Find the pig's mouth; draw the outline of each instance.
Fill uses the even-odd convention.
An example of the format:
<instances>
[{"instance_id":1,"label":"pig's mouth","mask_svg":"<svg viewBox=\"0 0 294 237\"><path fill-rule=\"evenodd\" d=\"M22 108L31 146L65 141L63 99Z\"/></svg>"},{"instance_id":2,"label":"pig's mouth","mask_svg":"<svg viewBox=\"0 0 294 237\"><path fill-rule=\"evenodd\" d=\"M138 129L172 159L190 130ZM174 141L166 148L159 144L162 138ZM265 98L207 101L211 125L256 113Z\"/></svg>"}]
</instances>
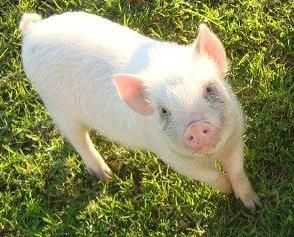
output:
<instances>
[{"instance_id":1,"label":"pig's mouth","mask_svg":"<svg viewBox=\"0 0 294 237\"><path fill-rule=\"evenodd\" d=\"M213 142L212 144L205 146L196 150L191 148L184 143L183 144L179 146L179 145L177 142L176 144L173 142L168 142L168 147L169 145L170 150L181 157L190 158L197 157L204 158L210 156L214 154L218 148L219 140L220 142L219 136L217 136Z\"/></svg>"},{"instance_id":2,"label":"pig's mouth","mask_svg":"<svg viewBox=\"0 0 294 237\"><path fill-rule=\"evenodd\" d=\"M179 148L173 145L174 144L169 144L169 148L172 152L176 154L180 157L192 159L196 157L199 158L206 158L214 154L216 149L217 145L215 145L209 148L203 149L205 150L200 150L196 151L186 147L183 147Z\"/></svg>"}]
</instances>

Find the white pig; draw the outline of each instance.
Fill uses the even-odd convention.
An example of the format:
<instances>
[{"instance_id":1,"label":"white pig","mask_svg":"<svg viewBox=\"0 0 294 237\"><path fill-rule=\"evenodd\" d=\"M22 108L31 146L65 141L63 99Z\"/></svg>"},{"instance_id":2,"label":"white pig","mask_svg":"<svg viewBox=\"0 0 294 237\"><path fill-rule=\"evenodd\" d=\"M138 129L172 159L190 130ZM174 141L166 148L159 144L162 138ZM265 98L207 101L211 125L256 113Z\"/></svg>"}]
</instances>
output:
<instances>
[{"instance_id":1,"label":"white pig","mask_svg":"<svg viewBox=\"0 0 294 237\"><path fill-rule=\"evenodd\" d=\"M25 72L42 99L55 124L82 157L89 172L102 179L110 179L112 172L94 146L89 136L89 131L93 129L113 141L128 147L153 151L168 165L180 173L193 179L202 181L213 186L226 193L234 192L237 198L240 198L246 207L253 211L261 204L244 171L243 164L243 150L242 137L244 124L242 112L237 100L225 78L228 71L228 62L224 48L217 36L204 24L200 25L197 38L193 44L186 46L150 39L130 29L100 17L82 12L69 12L53 16L43 20L36 14L24 14L20 23L20 28L23 36L22 59ZM225 173L218 171L215 166L216 161L222 164Z\"/></svg>"}]
</instances>

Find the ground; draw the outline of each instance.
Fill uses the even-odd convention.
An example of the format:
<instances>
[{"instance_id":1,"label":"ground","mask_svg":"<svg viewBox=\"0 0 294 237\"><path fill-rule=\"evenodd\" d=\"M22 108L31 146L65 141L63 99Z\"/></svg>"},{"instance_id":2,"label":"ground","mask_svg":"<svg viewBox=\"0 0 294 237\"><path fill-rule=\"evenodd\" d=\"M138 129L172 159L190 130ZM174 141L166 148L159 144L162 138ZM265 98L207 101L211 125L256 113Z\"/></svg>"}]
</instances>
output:
<instances>
[{"instance_id":1,"label":"ground","mask_svg":"<svg viewBox=\"0 0 294 237\"><path fill-rule=\"evenodd\" d=\"M252 236L281 237L294 236L294 136L294 53L294 3L290 0L271 0L181 1L150 1L144 0L114 1L70 0L66 1L54 0L39 1L27 0L1 0L0 5L0 221L0 236L214 236ZM20 58L21 40L18 25L23 12L37 12L44 17L70 10L80 10L104 16L112 20L128 26L148 36L163 40L173 41L183 44L191 43L196 36L199 23L206 22L219 36L224 44L231 62L231 72L228 77L246 113L247 129L244 137L245 145L245 169L263 203L263 207L254 215L248 212L233 195L226 196L205 184L187 179L168 168L154 154L128 150L93 134L95 143L116 175L111 182L103 183L88 174L79 156L54 127L39 98L24 74Z\"/></svg>"}]
</instances>

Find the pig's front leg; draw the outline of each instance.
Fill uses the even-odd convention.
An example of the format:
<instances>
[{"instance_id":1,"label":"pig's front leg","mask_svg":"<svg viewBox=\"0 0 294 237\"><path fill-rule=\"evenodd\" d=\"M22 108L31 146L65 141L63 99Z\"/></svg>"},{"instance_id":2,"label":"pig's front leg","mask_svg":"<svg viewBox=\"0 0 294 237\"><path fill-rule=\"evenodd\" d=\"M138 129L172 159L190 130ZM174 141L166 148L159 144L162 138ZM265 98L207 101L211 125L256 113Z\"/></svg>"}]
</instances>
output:
<instances>
[{"instance_id":1,"label":"pig's front leg","mask_svg":"<svg viewBox=\"0 0 294 237\"><path fill-rule=\"evenodd\" d=\"M233 187L234 192L237 198L241 199L241 200L246 207L254 213L257 207L262 205L259 198L253 189L251 184L248 179L245 173L243 163L243 149L241 141L236 144L232 145L226 149L226 151L219 160L223 166L224 169L227 175L228 176Z\"/></svg>"},{"instance_id":2,"label":"pig's front leg","mask_svg":"<svg viewBox=\"0 0 294 237\"><path fill-rule=\"evenodd\" d=\"M225 193L232 193L232 187L230 182L227 176L223 173L217 170L214 165L214 162L205 161L201 161L202 158L189 158L181 157L171 152L165 153L159 156L166 163L171 166L171 168L183 175L193 179L201 181L211 185Z\"/></svg>"},{"instance_id":3,"label":"pig's front leg","mask_svg":"<svg viewBox=\"0 0 294 237\"><path fill-rule=\"evenodd\" d=\"M58 116L52 116L59 129L67 139L73 146L81 156L84 162L89 173L93 175L102 180L106 180L111 178L112 172L99 153L95 148L91 140L88 131L90 130L85 127L70 119L60 115Z\"/></svg>"}]
</instances>

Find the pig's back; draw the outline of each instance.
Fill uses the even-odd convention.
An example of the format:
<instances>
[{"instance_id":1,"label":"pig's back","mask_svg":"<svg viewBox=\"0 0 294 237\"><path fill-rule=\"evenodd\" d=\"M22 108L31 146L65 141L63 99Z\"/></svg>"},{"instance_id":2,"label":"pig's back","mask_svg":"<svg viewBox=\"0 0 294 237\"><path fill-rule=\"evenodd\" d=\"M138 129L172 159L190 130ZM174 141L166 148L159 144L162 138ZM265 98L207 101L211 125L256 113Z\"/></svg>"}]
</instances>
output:
<instances>
[{"instance_id":1,"label":"pig's back","mask_svg":"<svg viewBox=\"0 0 294 237\"><path fill-rule=\"evenodd\" d=\"M58 124L59 117L65 116L64 121L81 123L97 130L108 137L117 140L126 145L135 145L143 147L140 141L141 134L137 130L132 121L136 121L136 126L145 126L145 119L130 110L126 104L120 100L112 80L114 73L135 73L143 68L148 62L144 59L148 53L144 49L146 44L150 46L156 42L141 35L136 32L100 17L79 12L54 16L35 23L24 33L23 40L22 56L24 68L27 75L40 95L48 111Z\"/></svg>"},{"instance_id":2,"label":"pig's back","mask_svg":"<svg viewBox=\"0 0 294 237\"><path fill-rule=\"evenodd\" d=\"M57 60L60 63L65 60L75 62L81 64L86 60L91 58L103 64L109 64L113 70L117 71L126 66L135 50L145 42L151 41L149 38L145 37L134 31L101 17L82 12L70 12L50 17L39 22L33 23L31 27L24 33L22 54L25 68L29 70L30 64L34 64L34 58L37 64L46 63L51 59Z\"/></svg>"}]
</instances>

